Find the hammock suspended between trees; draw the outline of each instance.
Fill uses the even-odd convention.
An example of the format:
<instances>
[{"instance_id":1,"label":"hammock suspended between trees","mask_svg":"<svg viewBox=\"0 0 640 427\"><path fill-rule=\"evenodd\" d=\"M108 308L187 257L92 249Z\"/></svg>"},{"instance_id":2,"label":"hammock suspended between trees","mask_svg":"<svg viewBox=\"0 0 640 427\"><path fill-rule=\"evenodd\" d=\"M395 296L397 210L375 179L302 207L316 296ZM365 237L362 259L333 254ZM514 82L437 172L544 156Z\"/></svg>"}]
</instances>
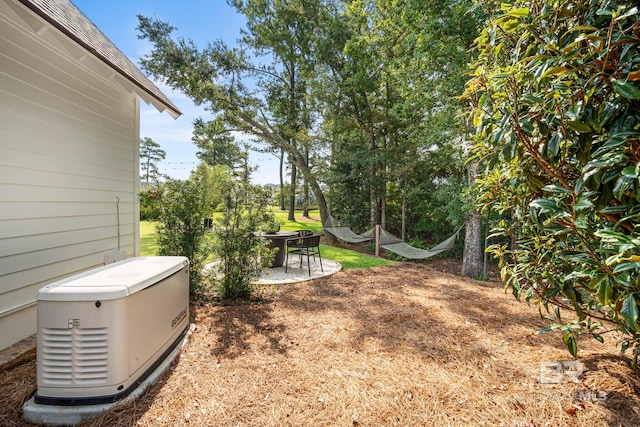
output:
<instances>
[{"instance_id":1,"label":"hammock suspended between trees","mask_svg":"<svg viewBox=\"0 0 640 427\"><path fill-rule=\"evenodd\" d=\"M324 230L328 232L333 235L340 240L350 243L360 243L376 239L375 236L367 237L363 235L359 235L352 231L349 227L341 225L338 221L333 218L334 217L329 216L328 220L323 225Z\"/></svg>"},{"instance_id":2,"label":"hammock suspended between trees","mask_svg":"<svg viewBox=\"0 0 640 427\"><path fill-rule=\"evenodd\" d=\"M389 233L380 227L379 245L384 249L406 258L415 260L420 259L426 259L453 248L456 240L462 227L461 227L451 236L442 242L432 248L427 250L410 246L405 242ZM329 216L328 224L324 225L324 229L339 239L351 243L358 243L368 241L375 240L375 228L359 235L347 227L341 225L333 218Z\"/></svg>"}]
</instances>

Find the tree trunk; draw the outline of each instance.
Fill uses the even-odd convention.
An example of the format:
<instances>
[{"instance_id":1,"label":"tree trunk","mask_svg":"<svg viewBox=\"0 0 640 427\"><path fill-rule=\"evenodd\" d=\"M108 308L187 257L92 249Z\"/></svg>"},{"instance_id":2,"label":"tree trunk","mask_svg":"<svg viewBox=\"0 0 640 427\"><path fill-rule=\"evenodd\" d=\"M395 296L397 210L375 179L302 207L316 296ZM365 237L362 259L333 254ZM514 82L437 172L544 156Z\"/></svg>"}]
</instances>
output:
<instances>
[{"instance_id":1,"label":"tree trunk","mask_svg":"<svg viewBox=\"0 0 640 427\"><path fill-rule=\"evenodd\" d=\"M297 162L302 165L299 169L302 176L309 186L315 197L318 207L322 223L325 224L329 218L329 212L326 199L325 199L324 194L316 178L312 172L308 164L303 163L304 155L298 150L293 149L290 153L294 162ZM336 242L336 239L330 233L326 233L325 236L327 242L332 244Z\"/></svg>"},{"instance_id":2,"label":"tree trunk","mask_svg":"<svg viewBox=\"0 0 640 427\"><path fill-rule=\"evenodd\" d=\"M382 189L381 199L380 204L380 224L383 229L386 227L386 211L387 199L386 184Z\"/></svg>"},{"instance_id":3,"label":"tree trunk","mask_svg":"<svg viewBox=\"0 0 640 427\"><path fill-rule=\"evenodd\" d=\"M304 178L303 191L303 217L309 218L309 186L308 181ZM306 142L305 147L305 166L308 167L309 165L309 144L310 143Z\"/></svg>"},{"instance_id":4,"label":"tree trunk","mask_svg":"<svg viewBox=\"0 0 640 427\"><path fill-rule=\"evenodd\" d=\"M281 148L279 168L280 190L280 210L284 211L286 209L285 204L284 181L284 162L285 152L284 148Z\"/></svg>"},{"instance_id":5,"label":"tree trunk","mask_svg":"<svg viewBox=\"0 0 640 427\"><path fill-rule=\"evenodd\" d=\"M462 268L461 275L467 277L477 277L483 272L483 259L481 233L481 214L474 209L469 214L466 221L465 241ZM474 185L477 174L477 163L473 160L468 167L468 175L469 185Z\"/></svg>"},{"instance_id":6,"label":"tree trunk","mask_svg":"<svg viewBox=\"0 0 640 427\"><path fill-rule=\"evenodd\" d=\"M373 228L378 224L378 200L376 188L376 171L377 173L375 162L371 162L375 163L370 166L368 174L370 189L370 227ZM372 157L375 153L376 149L376 142L374 136L372 132L369 136L369 149Z\"/></svg>"},{"instance_id":7,"label":"tree trunk","mask_svg":"<svg viewBox=\"0 0 640 427\"><path fill-rule=\"evenodd\" d=\"M371 228L375 227L378 223L377 206L377 200L374 182L375 172L372 167L369 173L370 183L370 226Z\"/></svg>"},{"instance_id":8,"label":"tree trunk","mask_svg":"<svg viewBox=\"0 0 640 427\"><path fill-rule=\"evenodd\" d=\"M390 139L391 137L391 128L389 114L391 103L391 92L388 74L385 80L385 86L386 104L384 114L385 117L384 122L384 133L382 136L382 152L386 154L381 164L382 180L380 191L380 224L383 229L386 227L386 216L388 184L388 167L386 157ZM393 56L389 51L387 54L389 58Z\"/></svg>"},{"instance_id":9,"label":"tree trunk","mask_svg":"<svg viewBox=\"0 0 640 427\"><path fill-rule=\"evenodd\" d=\"M481 215L476 211L471 211L466 221L465 242L464 251L461 275L467 277L473 278L479 276L483 270L483 260L481 244Z\"/></svg>"},{"instance_id":10,"label":"tree trunk","mask_svg":"<svg viewBox=\"0 0 640 427\"><path fill-rule=\"evenodd\" d=\"M401 238L404 242L406 239L406 213L407 197L406 195L407 179L405 175L404 179L402 191L402 195L401 218Z\"/></svg>"},{"instance_id":11,"label":"tree trunk","mask_svg":"<svg viewBox=\"0 0 640 427\"><path fill-rule=\"evenodd\" d=\"M295 215L296 193L296 182L297 168L294 160L291 163L291 183L289 203L288 220L295 221Z\"/></svg>"},{"instance_id":12,"label":"tree trunk","mask_svg":"<svg viewBox=\"0 0 640 427\"><path fill-rule=\"evenodd\" d=\"M309 188L308 184L305 179L304 186L304 196L303 213L303 217L308 218L310 218L309 213Z\"/></svg>"}]
</instances>

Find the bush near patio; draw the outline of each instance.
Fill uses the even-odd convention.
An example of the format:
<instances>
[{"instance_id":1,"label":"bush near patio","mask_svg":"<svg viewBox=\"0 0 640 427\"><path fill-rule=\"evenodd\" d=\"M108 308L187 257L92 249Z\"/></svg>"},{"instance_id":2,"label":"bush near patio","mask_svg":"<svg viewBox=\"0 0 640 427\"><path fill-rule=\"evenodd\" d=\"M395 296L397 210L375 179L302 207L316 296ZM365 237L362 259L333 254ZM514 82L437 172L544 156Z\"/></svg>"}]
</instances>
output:
<instances>
[{"instance_id":1,"label":"bush near patio","mask_svg":"<svg viewBox=\"0 0 640 427\"><path fill-rule=\"evenodd\" d=\"M209 286L202 278L202 269L209 252L206 237L207 229L204 225L204 219L207 215L208 209L206 194L201 189L201 184L197 178L185 181L171 180L162 184L159 193L159 201L161 212L156 228L157 236L158 255L186 256L190 263L189 273L190 291L190 300L196 300L200 299Z\"/></svg>"},{"instance_id":2,"label":"bush near patio","mask_svg":"<svg viewBox=\"0 0 640 427\"><path fill-rule=\"evenodd\" d=\"M493 235L506 238L506 243L493 246L490 250L499 257L505 283L517 298L540 304L541 312L553 313L554 322L548 329L562 329L567 349L575 356L577 351L576 336L586 329L596 340L603 341L603 333L616 329L627 335L621 348L634 347L634 367L640 350L640 326L638 320L640 293L640 236L636 225L640 214L639 180L640 172L640 14L631 1L556 0L509 3L502 3L478 39L479 58L475 66L475 77L469 82L466 96L475 100L474 124L477 128L475 156L487 162L487 170L481 182L481 204L511 215L512 221L503 221ZM559 307L575 311L578 320L571 321L561 318Z\"/></svg>"},{"instance_id":3,"label":"bush near patio","mask_svg":"<svg viewBox=\"0 0 640 427\"><path fill-rule=\"evenodd\" d=\"M253 290L252 279L259 276L260 272L270 264L271 254L267 241L256 235L256 231L263 229L266 224L273 222L275 218L267 209L267 199L264 193L257 187L238 180L231 180L224 184L222 194L223 212L214 219L214 230L212 242L212 253L217 262L214 268L214 285L221 299L249 298Z\"/></svg>"}]
</instances>

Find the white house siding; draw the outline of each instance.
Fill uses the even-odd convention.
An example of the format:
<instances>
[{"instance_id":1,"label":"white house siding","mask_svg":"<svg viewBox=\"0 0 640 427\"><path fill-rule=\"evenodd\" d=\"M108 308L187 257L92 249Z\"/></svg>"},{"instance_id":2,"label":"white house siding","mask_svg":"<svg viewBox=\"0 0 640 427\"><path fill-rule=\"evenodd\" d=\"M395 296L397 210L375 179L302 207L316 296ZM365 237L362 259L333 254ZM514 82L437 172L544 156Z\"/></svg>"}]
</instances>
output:
<instances>
[{"instance_id":1,"label":"white house siding","mask_svg":"<svg viewBox=\"0 0 640 427\"><path fill-rule=\"evenodd\" d=\"M34 21L25 18L10 0L0 3L0 350L36 332L35 298L38 289L51 281L103 264L105 252L118 249L117 202L119 197L120 247L129 256L138 255L138 206L137 202L139 125L138 99L134 92L125 90L108 67L64 38L48 24L34 28Z\"/></svg>"}]
</instances>

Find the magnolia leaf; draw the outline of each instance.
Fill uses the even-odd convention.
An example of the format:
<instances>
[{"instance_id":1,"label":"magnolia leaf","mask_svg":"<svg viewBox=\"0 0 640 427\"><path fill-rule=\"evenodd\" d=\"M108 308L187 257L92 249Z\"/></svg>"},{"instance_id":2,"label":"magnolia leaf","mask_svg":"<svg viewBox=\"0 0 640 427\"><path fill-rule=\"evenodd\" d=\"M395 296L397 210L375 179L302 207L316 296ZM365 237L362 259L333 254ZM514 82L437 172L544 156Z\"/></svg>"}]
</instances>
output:
<instances>
[{"instance_id":1,"label":"magnolia leaf","mask_svg":"<svg viewBox=\"0 0 640 427\"><path fill-rule=\"evenodd\" d=\"M630 73L627 76L626 80L629 81L640 81L640 71L634 71Z\"/></svg>"},{"instance_id":2,"label":"magnolia leaf","mask_svg":"<svg viewBox=\"0 0 640 427\"><path fill-rule=\"evenodd\" d=\"M606 9L598 9L596 12L597 15L604 16L611 16L613 13L613 11Z\"/></svg>"},{"instance_id":3,"label":"magnolia leaf","mask_svg":"<svg viewBox=\"0 0 640 427\"><path fill-rule=\"evenodd\" d=\"M507 19L509 20L505 20L502 26L502 28L506 33L510 33L516 30L520 25L520 21L517 19Z\"/></svg>"},{"instance_id":4,"label":"magnolia leaf","mask_svg":"<svg viewBox=\"0 0 640 427\"><path fill-rule=\"evenodd\" d=\"M620 313L624 319L627 326L633 331L637 331L638 308L637 304L633 295L629 295L624 301Z\"/></svg>"},{"instance_id":5,"label":"magnolia leaf","mask_svg":"<svg viewBox=\"0 0 640 427\"><path fill-rule=\"evenodd\" d=\"M584 123L577 121L575 121L571 120L573 121L568 121L568 126L572 129L580 133L591 133L593 130L590 126Z\"/></svg>"},{"instance_id":6,"label":"magnolia leaf","mask_svg":"<svg viewBox=\"0 0 640 427\"><path fill-rule=\"evenodd\" d=\"M598 275L593 278L592 279L587 286L591 289L596 289L599 285L606 277L606 276L601 274L599 275Z\"/></svg>"},{"instance_id":7,"label":"magnolia leaf","mask_svg":"<svg viewBox=\"0 0 640 427\"><path fill-rule=\"evenodd\" d=\"M532 134L534 131L534 127L532 123L526 118L521 118L519 123L523 130L528 134Z\"/></svg>"},{"instance_id":8,"label":"magnolia leaf","mask_svg":"<svg viewBox=\"0 0 640 427\"><path fill-rule=\"evenodd\" d=\"M482 122L482 111L483 110L479 109L475 112L473 119L473 123L474 127L479 128L479 127Z\"/></svg>"},{"instance_id":9,"label":"magnolia leaf","mask_svg":"<svg viewBox=\"0 0 640 427\"><path fill-rule=\"evenodd\" d=\"M527 182L532 190L537 191L544 187L544 182L538 177L534 175L527 175L526 180L527 178Z\"/></svg>"},{"instance_id":10,"label":"magnolia leaf","mask_svg":"<svg viewBox=\"0 0 640 427\"><path fill-rule=\"evenodd\" d=\"M621 204L619 205L615 205L609 206L599 211L602 213L620 213L625 212L630 210L635 206L632 204Z\"/></svg>"},{"instance_id":11,"label":"magnolia leaf","mask_svg":"<svg viewBox=\"0 0 640 427\"><path fill-rule=\"evenodd\" d=\"M640 88L631 82L618 79L614 79L616 80L612 80L614 91L620 95L626 98L631 99L640 99Z\"/></svg>"},{"instance_id":12,"label":"magnolia leaf","mask_svg":"<svg viewBox=\"0 0 640 427\"><path fill-rule=\"evenodd\" d=\"M550 185L547 185L542 188L543 190L548 192L557 193L570 194L570 190L569 190L564 187L558 185L552 184L548 184Z\"/></svg>"},{"instance_id":13,"label":"magnolia leaf","mask_svg":"<svg viewBox=\"0 0 640 427\"><path fill-rule=\"evenodd\" d=\"M635 269L636 270L640 270L640 262L625 262L618 264L614 269L614 274L618 274L624 271Z\"/></svg>"},{"instance_id":14,"label":"magnolia leaf","mask_svg":"<svg viewBox=\"0 0 640 427\"><path fill-rule=\"evenodd\" d=\"M570 284L566 283L565 282L563 290L563 294L570 300L575 303L577 300L577 296L574 288Z\"/></svg>"},{"instance_id":15,"label":"magnolia leaf","mask_svg":"<svg viewBox=\"0 0 640 427\"><path fill-rule=\"evenodd\" d=\"M584 190L584 181L582 177L580 177L576 182L574 190L576 194L579 194L583 192ZM588 192L589 194L594 193L592 192Z\"/></svg>"},{"instance_id":16,"label":"magnolia leaf","mask_svg":"<svg viewBox=\"0 0 640 427\"><path fill-rule=\"evenodd\" d=\"M578 121L580 117L581 113L583 109L583 105L581 102L577 102L572 105L564 112L564 116L571 120L576 121Z\"/></svg>"},{"instance_id":17,"label":"magnolia leaf","mask_svg":"<svg viewBox=\"0 0 640 427\"><path fill-rule=\"evenodd\" d=\"M545 334L551 331L553 331L561 327L561 325L557 324L553 324L549 326L536 331L535 334L538 335Z\"/></svg>"},{"instance_id":18,"label":"magnolia leaf","mask_svg":"<svg viewBox=\"0 0 640 427\"><path fill-rule=\"evenodd\" d=\"M551 76L568 74L569 70L567 67L563 66L556 66L558 67L553 67L548 69L544 72L540 78L541 80L545 78Z\"/></svg>"},{"instance_id":19,"label":"magnolia leaf","mask_svg":"<svg viewBox=\"0 0 640 427\"><path fill-rule=\"evenodd\" d=\"M615 21L617 22L635 14L638 12L638 8L637 7L633 7L628 10L623 14L619 16L616 17Z\"/></svg>"},{"instance_id":20,"label":"magnolia leaf","mask_svg":"<svg viewBox=\"0 0 640 427\"><path fill-rule=\"evenodd\" d=\"M543 212L552 212L557 211L559 207L558 203L554 200L540 198L531 202L530 205L531 207L538 208Z\"/></svg>"},{"instance_id":21,"label":"magnolia leaf","mask_svg":"<svg viewBox=\"0 0 640 427\"><path fill-rule=\"evenodd\" d=\"M629 178L625 176L621 175L616 182L615 186L613 190L613 193L617 200L621 200L623 195L628 191L633 188L634 180L633 178Z\"/></svg>"},{"instance_id":22,"label":"magnolia leaf","mask_svg":"<svg viewBox=\"0 0 640 427\"><path fill-rule=\"evenodd\" d=\"M506 161L510 161L511 160L515 157L516 153L516 148L517 140L513 138L505 138L502 153Z\"/></svg>"},{"instance_id":23,"label":"magnolia leaf","mask_svg":"<svg viewBox=\"0 0 640 427\"><path fill-rule=\"evenodd\" d=\"M525 17L529 16L530 13L529 8L524 7L522 8L517 8L513 9L508 12L508 15L516 17Z\"/></svg>"},{"instance_id":24,"label":"magnolia leaf","mask_svg":"<svg viewBox=\"0 0 640 427\"><path fill-rule=\"evenodd\" d=\"M578 149L575 154L578 160L583 164L585 164L591 160L592 158L591 152L592 148L592 139L589 133L581 133L579 137L578 145ZM588 124L591 125L591 123Z\"/></svg>"},{"instance_id":25,"label":"magnolia leaf","mask_svg":"<svg viewBox=\"0 0 640 427\"><path fill-rule=\"evenodd\" d=\"M565 36L570 33L578 31L583 32L594 32L598 30L598 28L591 26L575 26L568 30L565 34Z\"/></svg>"},{"instance_id":26,"label":"magnolia leaf","mask_svg":"<svg viewBox=\"0 0 640 427\"><path fill-rule=\"evenodd\" d=\"M484 107L488 98L488 97L487 93L483 93L479 100L478 105L478 109L482 110Z\"/></svg>"},{"instance_id":27,"label":"magnolia leaf","mask_svg":"<svg viewBox=\"0 0 640 427\"><path fill-rule=\"evenodd\" d=\"M593 204L588 198L582 197L575 203L574 208L577 212L578 211L590 208L594 205Z\"/></svg>"},{"instance_id":28,"label":"magnolia leaf","mask_svg":"<svg viewBox=\"0 0 640 427\"><path fill-rule=\"evenodd\" d=\"M534 293L534 291L533 287L530 287L525 294L525 296L524 298L526 302L529 302L532 297L533 297Z\"/></svg>"},{"instance_id":29,"label":"magnolia leaf","mask_svg":"<svg viewBox=\"0 0 640 427\"><path fill-rule=\"evenodd\" d=\"M621 346L621 353L625 354L624 353L626 352L630 345L630 341L628 340L627 340L623 342Z\"/></svg>"},{"instance_id":30,"label":"magnolia leaf","mask_svg":"<svg viewBox=\"0 0 640 427\"><path fill-rule=\"evenodd\" d=\"M559 151L561 138L561 134L557 132L554 132L552 136L549 139L546 145L546 149L549 156L551 157L555 157L557 156Z\"/></svg>"},{"instance_id":31,"label":"magnolia leaf","mask_svg":"<svg viewBox=\"0 0 640 427\"><path fill-rule=\"evenodd\" d=\"M509 77L509 74L505 73L498 73L490 76L490 79L494 80L505 79Z\"/></svg>"},{"instance_id":32,"label":"magnolia leaf","mask_svg":"<svg viewBox=\"0 0 640 427\"><path fill-rule=\"evenodd\" d=\"M609 306L611 302L611 298L613 294L613 289L608 279L600 280L597 294L598 300L601 304L605 306Z\"/></svg>"},{"instance_id":33,"label":"magnolia leaf","mask_svg":"<svg viewBox=\"0 0 640 427\"><path fill-rule=\"evenodd\" d=\"M595 232L595 236L599 237L608 242L615 243L619 243L634 244L630 237L623 233L617 232L610 229L602 229Z\"/></svg>"},{"instance_id":34,"label":"magnolia leaf","mask_svg":"<svg viewBox=\"0 0 640 427\"><path fill-rule=\"evenodd\" d=\"M524 94L522 98L522 99L531 103L542 103L543 101L543 99L539 97L535 96L531 94Z\"/></svg>"},{"instance_id":35,"label":"magnolia leaf","mask_svg":"<svg viewBox=\"0 0 640 427\"><path fill-rule=\"evenodd\" d=\"M600 186L600 184L597 185L601 187L601 194L597 198L595 202L595 209L598 211L602 210L606 206L608 205L613 198L613 194L611 186L607 185Z\"/></svg>"},{"instance_id":36,"label":"magnolia leaf","mask_svg":"<svg viewBox=\"0 0 640 427\"><path fill-rule=\"evenodd\" d=\"M623 169L622 174L624 177L631 178L637 178L638 176L639 171L640 163L639 163L634 166L629 166Z\"/></svg>"},{"instance_id":37,"label":"magnolia leaf","mask_svg":"<svg viewBox=\"0 0 640 427\"><path fill-rule=\"evenodd\" d=\"M577 344L575 338L571 332L566 332L563 337L563 340L568 350L571 354L572 356L576 357L577 355Z\"/></svg>"},{"instance_id":38,"label":"magnolia leaf","mask_svg":"<svg viewBox=\"0 0 640 427\"><path fill-rule=\"evenodd\" d=\"M598 157L603 154L610 152L613 148L617 147L626 143L626 138L634 133L631 132L627 132L619 134L613 135L606 143L592 154L594 157ZM614 111L614 109L607 106L605 109L609 108ZM601 122L605 124L605 121Z\"/></svg>"}]
</instances>

